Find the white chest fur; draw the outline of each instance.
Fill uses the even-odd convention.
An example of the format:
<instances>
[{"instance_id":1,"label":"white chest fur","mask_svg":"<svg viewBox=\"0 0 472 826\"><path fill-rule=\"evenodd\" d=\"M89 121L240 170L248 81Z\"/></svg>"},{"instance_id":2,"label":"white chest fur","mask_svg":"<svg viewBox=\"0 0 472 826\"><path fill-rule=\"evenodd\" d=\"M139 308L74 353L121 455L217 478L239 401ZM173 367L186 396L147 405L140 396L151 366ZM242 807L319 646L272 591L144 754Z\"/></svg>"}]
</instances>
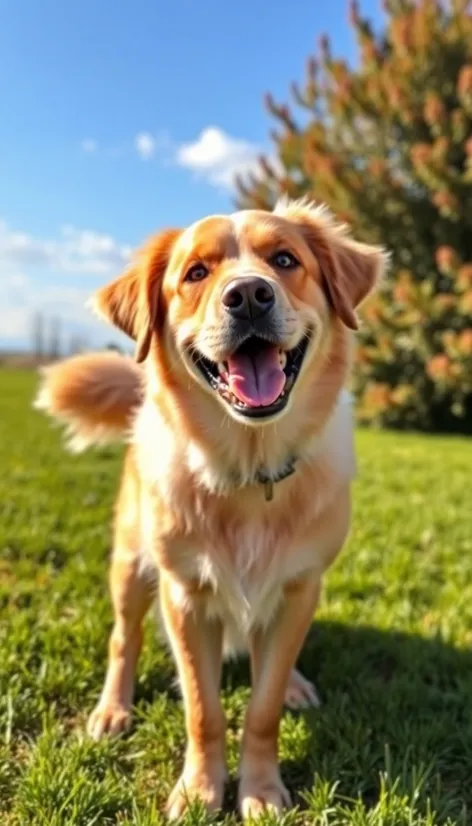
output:
<instances>
[{"instance_id":1,"label":"white chest fur","mask_svg":"<svg viewBox=\"0 0 472 826\"><path fill-rule=\"evenodd\" d=\"M246 641L252 629L268 627L283 598L284 585L298 575L317 567L317 552L313 546L292 550L289 557L283 553L281 548L268 549L260 544L256 536L251 543L251 536L240 537L240 543L235 551L233 568L229 573L224 565L219 566L216 554L201 554L198 559L198 564L201 583L210 586L207 607L208 616L217 618L223 621L225 628L226 650L237 650L246 647Z\"/></svg>"},{"instance_id":2,"label":"white chest fur","mask_svg":"<svg viewBox=\"0 0 472 826\"><path fill-rule=\"evenodd\" d=\"M323 532L312 531L309 536L292 533L289 547L277 507L277 499L268 506L274 508L271 520L256 518L237 520L225 535L224 547L198 526L199 519L205 520L205 514L191 513L193 528L173 541L173 564L178 581L198 581L206 589L208 614L221 619L227 628L228 647L241 647L251 629L269 623L281 601L285 584L305 572L319 568L321 572L327 539ZM201 449L184 444L160 422L159 411L146 403L138 416L134 437L140 472L149 489L159 490L161 498L171 511L180 507L179 497L174 491L175 478L180 472L189 474L196 484L213 489L213 485L204 483L218 471L206 459ZM351 406L349 394L341 394L337 407L323 432L308 447L303 461L311 463L322 461L331 468L334 483L313 491L306 508L320 514L329 506L340 485L347 483L356 475ZM156 528L152 508L143 503L142 537L146 560L152 556L152 543ZM175 599L186 601L185 587L176 586ZM300 518L308 520L310 514L300 514Z\"/></svg>"}]
</instances>

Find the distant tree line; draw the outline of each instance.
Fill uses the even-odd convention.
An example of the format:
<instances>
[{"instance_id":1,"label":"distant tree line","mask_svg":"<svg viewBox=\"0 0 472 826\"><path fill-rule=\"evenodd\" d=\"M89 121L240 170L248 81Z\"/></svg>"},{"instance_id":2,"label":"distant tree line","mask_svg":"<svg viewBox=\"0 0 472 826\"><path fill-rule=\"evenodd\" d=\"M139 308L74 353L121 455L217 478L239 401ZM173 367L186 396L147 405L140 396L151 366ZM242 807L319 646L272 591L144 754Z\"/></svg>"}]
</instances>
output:
<instances>
[{"instance_id":1,"label":"distant tree line","mask_svg":"<svg viewBox=\"0 0 472 826\"><path fill-rule=\"evenodd\" d=\"M89 350L89 344L86 337L74 333L70 334L64 329L58 316L46 316L40 312L36 312L32 319L31 341L32 345L32 352L37 362L58 360L63 357L77 354ZM106 349L122 352L120 347L114 343L109 343Z\"/></svg>"}]
</instances>

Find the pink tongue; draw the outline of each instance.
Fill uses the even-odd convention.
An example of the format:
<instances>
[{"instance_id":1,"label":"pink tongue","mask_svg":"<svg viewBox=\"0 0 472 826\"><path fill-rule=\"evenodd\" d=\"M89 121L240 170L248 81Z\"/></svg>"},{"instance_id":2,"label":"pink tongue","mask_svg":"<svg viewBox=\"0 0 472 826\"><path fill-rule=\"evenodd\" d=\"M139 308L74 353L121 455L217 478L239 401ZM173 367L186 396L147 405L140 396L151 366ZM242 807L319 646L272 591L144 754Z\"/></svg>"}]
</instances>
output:
<instances>
[{"instance_id":1,"label":"pink tongue","mask_svg":"<svg viewBox=\"0 0 472 826\"><path fill-rule=\"evenodd\" d=\"M268 406L277 400L285 386L286 376L279 362L279 350L275 347L266 347L254 355L240 354L236 353L228 359L228 381L230 390L240 401L250 407Z\"/></svg>"}]
</instances>

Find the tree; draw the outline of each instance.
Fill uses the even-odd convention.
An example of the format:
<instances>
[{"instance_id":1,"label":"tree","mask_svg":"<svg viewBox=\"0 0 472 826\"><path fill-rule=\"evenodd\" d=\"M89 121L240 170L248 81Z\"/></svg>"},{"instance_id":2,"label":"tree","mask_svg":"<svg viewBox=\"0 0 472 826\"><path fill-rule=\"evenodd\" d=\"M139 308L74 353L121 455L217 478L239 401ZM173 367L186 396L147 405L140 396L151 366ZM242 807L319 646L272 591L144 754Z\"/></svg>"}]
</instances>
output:
<instances>
[{"instance_id":1,"label":"tree","mask_svg":"<svg viewBox=\"0 0 472 826\"><path fill-rule=\"evenodd\" d=\"M57 360L61 354L61 333L60 320L56 317L50 318L49 354L50 359Z\"/></svg>"},{"instance_id":2,"label":"tree","mask_svg":"<svg viewBox=\"0 0 472 826\"><path fill-rule=\"evenodd\" d=\"M32 321L32 345L34 354L37 360L40 360L44 354L45 350L44 320L44 319L40 311L34 314Z\"/></svg>"},{"instance_id":3,"label":"tree","mask_svg":"<svg viewBox=\"0 0 472 826\"><path fill-rule=\"evenodd\" d=\"M359 46L359 62L354 69L332 55L329 40L322 37L317 56L308 59L304 86L293 85L292 92L298 114L267 96L267 107L278 125L274 135L276 159L262 158L259 173L238 183L238 204L243 207L270 208L282 192L294 197L305 195L328 204L338 218L349 223L360 239L386 245L392 253L392 268L376 298L365 307L354 380L360 419L390 426L472 430L472 18L470 1L462 0L390 0L384 4L385 24L380 34L361 16L357 3L350 3L350 20Z\"/></svg>"}]
</instances>

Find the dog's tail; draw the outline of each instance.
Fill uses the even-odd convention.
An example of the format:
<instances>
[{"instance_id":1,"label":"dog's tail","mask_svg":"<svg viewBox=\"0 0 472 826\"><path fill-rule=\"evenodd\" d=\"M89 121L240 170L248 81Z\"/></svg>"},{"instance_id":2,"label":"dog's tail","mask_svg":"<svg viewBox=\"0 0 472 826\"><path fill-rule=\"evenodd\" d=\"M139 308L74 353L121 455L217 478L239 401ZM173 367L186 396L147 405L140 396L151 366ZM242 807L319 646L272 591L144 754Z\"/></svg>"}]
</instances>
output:
<instances>
[{"instance_id":1,"label":"dog's tail","mask_svg":"<svg viewBox=\"0 0 472 826\"><path fill-rule=\"evenodd\" d=\"M135 411L142 401L144 393L141 368L129 358L112 352L104 352L75 356L42 369L41 384L34 405L67 426L69 448L74 452L80 452L93 445L105 444L123 438L129 430Z\"/></svg>"}]
</instances>

